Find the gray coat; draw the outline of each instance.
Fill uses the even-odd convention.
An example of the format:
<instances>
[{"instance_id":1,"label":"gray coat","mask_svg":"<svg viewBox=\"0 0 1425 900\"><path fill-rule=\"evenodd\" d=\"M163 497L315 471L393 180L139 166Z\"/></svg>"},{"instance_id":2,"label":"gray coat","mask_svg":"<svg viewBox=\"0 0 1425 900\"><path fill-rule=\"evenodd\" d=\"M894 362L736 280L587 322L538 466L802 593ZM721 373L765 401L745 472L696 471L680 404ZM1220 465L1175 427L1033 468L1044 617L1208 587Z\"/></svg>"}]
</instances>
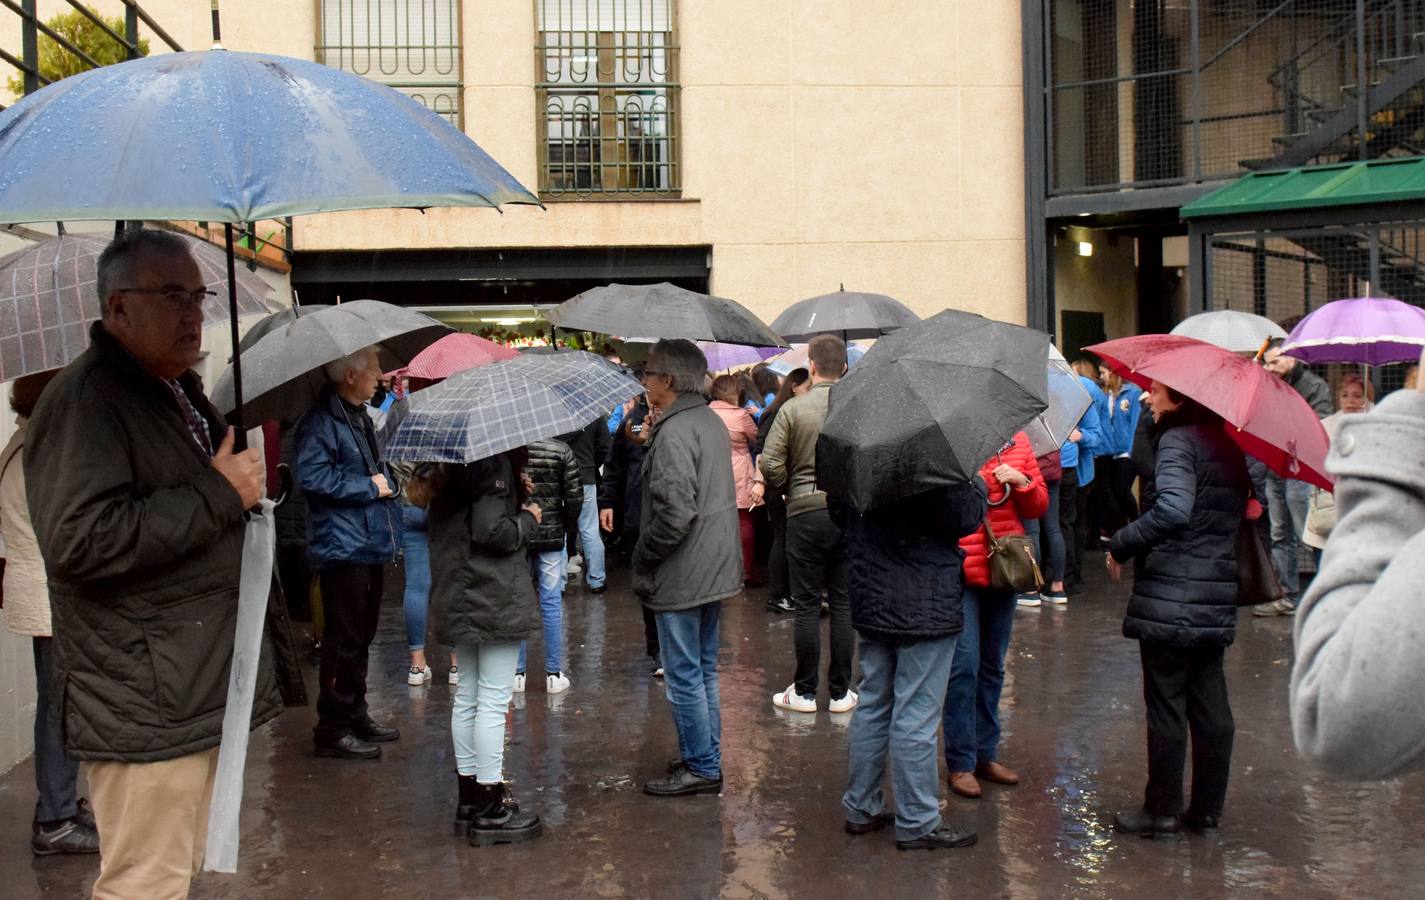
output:
<instances>
[{"instance_id":1,"label":"gray coat","mask_svg":"<svg viewBox=\"0 0 1425 900\"><path fill-rule=\"evenodd\" d=\"M1350 778L1385 778L1425 765L1425 618L1421 614L1421 586L1425 581L1425 410L1425 394L1403 390L1388 396L1375 410L1345 417L1328 459L1328 470L1338 479L1335 492L1338 517L1318 573L1299 605L1295 623L1296 656L1291 683L1291 713L1296 746L1309 761L1335 775Z\"/></svg>"},{"instance_id":2,"label":"gray coat","mask_svg":"<svg viewBox=\"0 0 1425 900\"><path fill-rule=\"evenodd\" d=\"M700 395L682 393L662 414L646 450L642 470L643 488L639 539L632 556L635 594L654 612L685 610L737 595L742 589L743 572L738 515L732 470L730 441L725 426Z\"/></svg>"}]
</instances>

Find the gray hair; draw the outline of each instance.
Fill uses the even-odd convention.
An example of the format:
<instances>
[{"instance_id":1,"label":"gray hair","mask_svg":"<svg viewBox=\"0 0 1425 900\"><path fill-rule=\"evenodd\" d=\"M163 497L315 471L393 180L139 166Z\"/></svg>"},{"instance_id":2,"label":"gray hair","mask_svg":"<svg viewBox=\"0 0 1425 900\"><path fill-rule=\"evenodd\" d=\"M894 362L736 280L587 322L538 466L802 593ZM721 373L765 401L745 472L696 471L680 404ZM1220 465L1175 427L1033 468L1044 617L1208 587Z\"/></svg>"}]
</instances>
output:
<instances>
[{"instance_id":1,"label":"gray hair","mask_svg":"<svg viewBox=\"0 0 1425 900\"><path fill-rule=\"evenodd\" d=\"M148 229L134 229L124 231L114 238L102 252L98 260L96 285L102 318L108 316L107 299L115 290L131 286L134 263L146 255L166 257L181 256L191 256L189 245L181 236L171 232Z\"/></svg>"},{"instance_id":2,"label":"gray hair","mask_svg":"<svg viewBox=\"0 0 1425 900\"><path fill-rule=\"evenodd\" d=\"M360 349L346 356L328 363L323 366L324 371L329 381L333 384L339 385L343 382L347 371L361 371L366 367L368 354L376 351L374 346L369 346Z\"/></svg>"},{"instance_id":3,"label":"gray hair","mask_svg":"<svg viewBox=\"0 0 1425 900\"><path fill-rule=\"evenodd\" d=\"M691 341L684 339L661 339L651 348L649 359L649 367L670 377L672 390L678 393L701 393L704 389L704 382L708 372L707 360L702 351Z\"/></svg>"}]
</instances>

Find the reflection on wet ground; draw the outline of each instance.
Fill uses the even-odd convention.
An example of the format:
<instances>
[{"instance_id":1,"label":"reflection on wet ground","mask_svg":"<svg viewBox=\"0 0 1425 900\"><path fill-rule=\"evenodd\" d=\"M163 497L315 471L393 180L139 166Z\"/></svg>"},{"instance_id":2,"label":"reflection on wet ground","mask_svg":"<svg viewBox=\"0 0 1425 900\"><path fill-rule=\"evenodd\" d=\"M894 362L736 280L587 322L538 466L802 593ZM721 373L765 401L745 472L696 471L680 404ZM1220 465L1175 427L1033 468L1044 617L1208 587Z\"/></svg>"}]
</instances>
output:
<instances>
[{"instance_id":1,"label":"reflection on wet ground","mask_svg":"<svg viewBox=\"0 0 1425 900\"><path fill-rule=\"evenodd\" d=\"M1114 835L1112 813L1138 804L1145 770L1138 648L1118 633L1125 590L1101 584L1066 607L1018 610L1005 696L1006 740L1000 757L1025 779L1017 789L987 785L983 800L948 799L946 815L980 829L976 848L932 853L898 853L889 832L851 839L841 831L848 717L780 713L768 698L790 681L792 622L765 611L761 594L726 603L722 620L722 692L727 791L722 797L656 801L641 794L640 785L677 753L661 683L649 678L639 613L618 572L607 593L594 597L572 587L566 598L570 693L550 698L537 678L513 707L507 769L522 802L545 816L546 837L524 846L473 849L450 835L454 782L444 655L433 652L437 683L414 690L404 684L406 659L399 601L388 603L373 657L371 704L376 716L400 726L403 736L377 764L317 760L310 755L311 709L292 710L254 736L248 769L239 875L199 877L194 897L712 897L1068 897L1189 896L1394 897L1419 895L1425 876L1416 823L1425 813L1425 780L1415 778L1368 785L1334 782L1306 770L1292 750L1285 702L1291 653L1289 620L1241 617L1239 639L1226 658L1238 733L1224 827L1217 836L1164 844ZM28 761L0 778L0 867L5 898L79 897L93 880L95 859L32 859L27 842L34 774ZM541 659L537 636L529 658Z\"/></svg>"}]
</instances>

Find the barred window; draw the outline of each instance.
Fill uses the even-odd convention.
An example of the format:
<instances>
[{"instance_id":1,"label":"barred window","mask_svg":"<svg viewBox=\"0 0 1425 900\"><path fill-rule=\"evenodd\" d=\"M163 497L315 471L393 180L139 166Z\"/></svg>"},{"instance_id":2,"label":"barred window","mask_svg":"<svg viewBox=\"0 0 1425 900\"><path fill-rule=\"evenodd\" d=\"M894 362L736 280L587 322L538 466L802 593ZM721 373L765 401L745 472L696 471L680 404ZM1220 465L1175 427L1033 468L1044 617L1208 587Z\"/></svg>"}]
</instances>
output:
<instances>
[{"instance_id":1,"label":"barred window","mask_svg":"<svg viewBox=\"0 0 1425 900\"><path fill-rule=\"evenodd\" d=\"M536 51L538 67L537 104L539 126L539 189L546 198L620 195L677 196L681 185L678 138L679 93L674 0L535 0L539 30Z\"/></svg>"},{"instance_id":2,"label":"barred window","mask_svg":"<svg viewBox=\"0 0 1425 900\"><path fill-rule=\"evenodd\" d=\"M460 0L320 0L320 27L316 61L389 85L446 118L457 127L461 126Z\"/></svg>"}]
</instances>

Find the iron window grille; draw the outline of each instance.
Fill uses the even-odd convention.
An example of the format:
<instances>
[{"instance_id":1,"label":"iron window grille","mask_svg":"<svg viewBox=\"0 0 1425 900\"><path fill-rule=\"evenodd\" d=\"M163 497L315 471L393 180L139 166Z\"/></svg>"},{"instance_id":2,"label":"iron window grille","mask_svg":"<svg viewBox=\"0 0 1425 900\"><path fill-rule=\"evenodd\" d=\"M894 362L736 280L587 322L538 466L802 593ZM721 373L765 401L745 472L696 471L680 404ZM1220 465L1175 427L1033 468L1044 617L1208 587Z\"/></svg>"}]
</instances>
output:
<instances>
[{"instance_id":1,"label":"iron window grille","mask_svg":"<svg viewBox=\"0 0 1425 900\"><path fill-rule=\"evenodd\" d=\"M446 118L454 126L462 127L460 11L460 0L318 0L320 17L319 42L315 49L317 61L388 85Z\"/></svg>"},{"instance_id":2,"label":"iron window grille","mask_svg":"<svg viewBox=\"0 0 1425 900\"><path fill-rule=\"evenodd\" d=\"M548 199L643 196L678 197L681 187L679 132L680 89L674 0L535 0L538 31L536 50L537 79L536 88L540 195Z\"/></svg>"}]
</instances>

